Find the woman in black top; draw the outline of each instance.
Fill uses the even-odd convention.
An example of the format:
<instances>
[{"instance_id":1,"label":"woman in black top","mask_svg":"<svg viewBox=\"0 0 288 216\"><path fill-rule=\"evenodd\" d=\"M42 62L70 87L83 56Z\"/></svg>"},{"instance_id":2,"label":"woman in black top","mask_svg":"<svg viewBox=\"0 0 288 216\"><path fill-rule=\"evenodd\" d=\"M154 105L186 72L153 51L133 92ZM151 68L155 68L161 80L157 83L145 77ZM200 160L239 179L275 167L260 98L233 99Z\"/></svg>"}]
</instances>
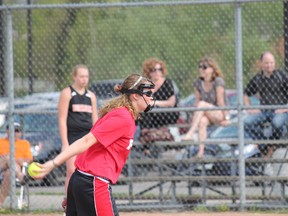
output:
<instances>
[{"instance_id":1,"label":"woman in black top","mask_svg":"<svg viewBox=\"0 0 288 216\"><path fill-rule=\"evenodd\" d=\"M155 58L151 58L144 61L142 68L142 75L150 79L155 85L155 89L153 89L153 97L155 101L155 107L177 107L177 100L174 85L171 79L166 78L167 73L167 69L166 64L162 61ZM172 136L166 127L162 132L156 129L166 126L170 124L174 124L178 121L179 113L177 112L164 112L162 113L143 113L139 121L141 130L140 137L140 141L145 144L144 147L144 153L149 155L149 148L147 144L157 140L167 139L169 136L169 140ZM159 135L156 139L155 132ZM152 137L154 139L149 139Z\"/></svg>"},{"instance_id":2,"label":"woman in black top","mask_svg":"<svg viewBox=\"0 0 288 216\"><path fill-rule=\"evenodd\" d=\"M146 113L142 115L141 120L141 128L157 128L168 125L169 124L174 124L177 122L178 116L179 118L178 113L170 112L171 113L168 112L164 113ZM176 98L173 85L172 80L168 79L165 79L163 83L157 91L153 94L153 98L156 100L155 105L157 107L161 107L161 102L163 107L176 107Z\"/></svg>"}]
</instances>

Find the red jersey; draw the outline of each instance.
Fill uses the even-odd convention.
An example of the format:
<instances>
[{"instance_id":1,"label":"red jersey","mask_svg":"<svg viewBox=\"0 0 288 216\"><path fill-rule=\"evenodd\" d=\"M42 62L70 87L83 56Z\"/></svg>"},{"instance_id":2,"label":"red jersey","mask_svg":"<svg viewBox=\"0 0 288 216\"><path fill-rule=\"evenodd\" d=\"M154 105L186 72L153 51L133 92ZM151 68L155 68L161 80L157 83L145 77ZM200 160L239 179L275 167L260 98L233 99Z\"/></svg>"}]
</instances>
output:
<instances>
[{"instance_id":1,"label":"red jersey","mask_svg":"<svg viewBox=\"0 0 288 216\"><path fill-rule=\"evenodd\" d=\"M90 131L95 137L97 140L97 142L84 152L78 155L75 161L75 167L81 171L83 171L93 175L107 178L114 184L117 180L120 174L129 154L132 147L134 135L136 128L135 121L132 115L128 109L124 107L116 108L107 113L106 115L99 119L97 121Z\"/></svg>"}]
</instances>

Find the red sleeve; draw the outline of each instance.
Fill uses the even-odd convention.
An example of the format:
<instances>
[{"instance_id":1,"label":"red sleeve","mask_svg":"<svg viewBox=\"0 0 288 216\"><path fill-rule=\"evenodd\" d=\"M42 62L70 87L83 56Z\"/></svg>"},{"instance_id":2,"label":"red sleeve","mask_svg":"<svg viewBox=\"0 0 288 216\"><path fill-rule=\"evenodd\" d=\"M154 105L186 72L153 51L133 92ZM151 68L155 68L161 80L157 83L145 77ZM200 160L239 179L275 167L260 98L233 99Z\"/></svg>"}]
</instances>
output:
<instances>
[{"instance_id":1,"label":"red sleeve","mask_svg":"<svg viewBox=\"0 0 288 216\"><path fill-rule=\"evenodd\" d=\"M97 122L91 130L91 132L95 137L102 145L106 147L108 146L127 133L131 127L131 120L130 120L132 117L128 110L124 109L118 109L106 114L99 122Z\"/></svg>"}]
</instances>

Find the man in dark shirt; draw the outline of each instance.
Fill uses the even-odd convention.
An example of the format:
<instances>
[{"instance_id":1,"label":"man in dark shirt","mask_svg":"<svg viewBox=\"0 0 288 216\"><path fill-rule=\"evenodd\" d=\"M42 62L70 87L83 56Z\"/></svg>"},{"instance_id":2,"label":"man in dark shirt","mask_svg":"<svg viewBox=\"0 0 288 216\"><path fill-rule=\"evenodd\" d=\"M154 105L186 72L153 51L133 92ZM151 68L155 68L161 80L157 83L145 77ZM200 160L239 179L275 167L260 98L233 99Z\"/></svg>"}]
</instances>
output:
<instances>
[{"instance_id":1,"label":"man in dark shirt","mask_svg":"<svg viewBox=\"0 0 288 216\"><path fill-rule=\"evenodd\" d=\"M264 52L261 56L261 71L252 78L249 82L244 92L244 104L249 107L250 103L249 97L253 95L258 95L260 99L260 105L284 105L288 103L288 78L287 73L275 68L275 59L272 53L268 52ZM244 120L244 124L245 130L252 139L280 139L285 124L288 120L288 109L275 109L277 110L265 109L261 110L257 109L250 110L246 110L248 114ZM263 150L264 154L268 157L272 156L273 152L273 147L265 145L259 145L260 150ZM269 137L264 136L263 129L263 124L267 122L271 123L272 131Z\"/></svg>"}]
</instances>

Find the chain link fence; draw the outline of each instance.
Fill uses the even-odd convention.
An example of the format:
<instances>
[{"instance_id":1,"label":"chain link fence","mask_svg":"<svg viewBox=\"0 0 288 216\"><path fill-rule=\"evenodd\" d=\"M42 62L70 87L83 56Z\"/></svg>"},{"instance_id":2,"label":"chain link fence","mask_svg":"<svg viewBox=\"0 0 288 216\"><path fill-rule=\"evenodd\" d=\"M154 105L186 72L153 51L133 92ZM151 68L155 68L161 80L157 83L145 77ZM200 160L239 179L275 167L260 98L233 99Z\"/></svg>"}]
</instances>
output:
<instances>
[{"instance_id":1,"label":"chain link fence","mask_svg":"<svg viewBox=\"0 0 288 216\"><path fill-rule=\"evenodd\" d=\"M243 121L245 117L243 110L254 108L265 109L259 103L259 97L252 98L252 107L243 106L242 93L249 81L260 69L260 54L266 51L272 51L278 68L285 68L285 30L287 23L285 1L208 1L136 1L118 2L110 1L98 3L75 1L71 4L50 4L50 1L27 1L3 2L0 8L0 64L1 122L3 137L8 122L12 123L13 119L22 124L24 138L29 140L35 161L44 162L56 156L61 150L61 142L58 129L57 106L60 90L71 83L71 68L80 63L88 66L90 73L90 89L96 93L99 108L107 98L115 96L112 89L115 84L121 83L124 77L133 72L142 73L142 64L147 58L155 57L166 63L168 73L167 77L173 81L173 90L177 98L177 107L154 109L153 113L162 116L168 113L177 114L177 119L165 126L158 137L149 141L140 139L141 128L140 124L135 135L135 144L117 184L112 187L119 209L156 209L206 207L265 208L281 209L286 207L287 201L287 152L286 132L279 140L261 139L260 143L278 146L271 157L266 158L259 148L259 141L245 137ZM181 141L190 126L192 116L194 111L204 110L193 107L195 99L193 84L199 74L198 61L205 56L209 56L216 60L222 70L225 83L228 107L211 109L229 110L231 123L227 126L210 126L203 159L197 157L198 143L193 141ZM65 165L63 165L42 181L29 180L30 210L47 209L59 210L64 194ZM271 132L270 124L261 125L267 133ZM7 198L4 206L11 206L12 201ZM284 108L275 104L271 104L271 109ZM18 195L16 185L11 194ZM149 145L149 154L145 151Z\"/></svg>"}]
</instances>

